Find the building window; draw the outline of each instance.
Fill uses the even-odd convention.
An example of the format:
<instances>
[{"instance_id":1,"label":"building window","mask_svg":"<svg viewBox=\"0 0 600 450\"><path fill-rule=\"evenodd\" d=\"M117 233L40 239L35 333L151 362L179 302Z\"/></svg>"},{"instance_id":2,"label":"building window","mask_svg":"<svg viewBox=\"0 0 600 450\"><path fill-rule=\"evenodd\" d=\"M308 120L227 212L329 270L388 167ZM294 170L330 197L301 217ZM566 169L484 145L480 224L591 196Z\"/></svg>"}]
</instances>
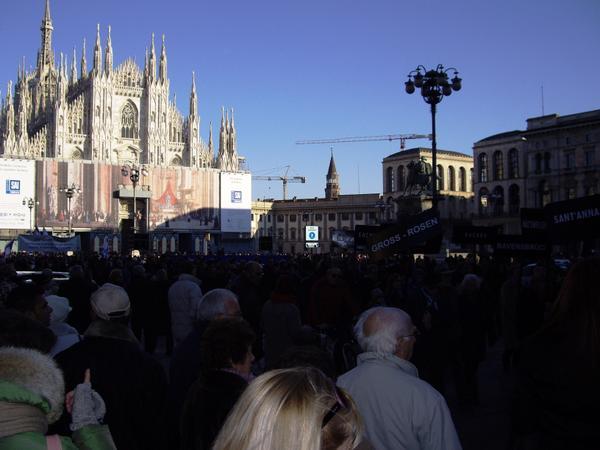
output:
<instances>
[{"instance_id":1,"label":"building window","mask_svg":"<svg viewBox=\"0 0 600 450\"><path fill-rule=\"evenodd\" d=\"M552 201L552 194L547 182L543 179L539 184L539 191L538 189L539 197L539 204L542 208L548 204Z\"/></svg>"},{"instance_id":2,"label":"building window","mask_svg":"<svg viewBox=\"0 0 600 450\"><path fill-rule=\"evenodd\" d=\"M316 213L314 217L315 217L315 221L319 222L322 221L322 214L318 213Z\"/></svg>"},{"instance_id":3,"label":"building window","mask_svg":"<svg viewBox=\"0 0 600 450\"><path fill-rule=\"evenodd\" d=\"M514 184L509 187L509 214L515 214L519 212L520 206L520 198L519 185Z\"/></svg>"},{"instance_id":4,"label":"building window","mask_svg":"<svg viewBox=\"0 0 600 450\"><path fill-rule=\"evenodd\" d=\"M483 216L488 214L488 212L489 192L487 188L484 187L479 190L479 214Z\"/></svg>"},{"instance_id":5,"label":"building window","mask_svg":"<svg viewBox=\"0 0 600 450\"><path fill-rule=\"evenodd\" d=\"M345 212L344 212L342 213L341 214L341 219L345 221L349 220L349 213Z\"/></svg>"},{"instance_id":6,"label":"building window","mask_svg":"<svg viewBox=\"0 0 600 450\"><path fill-rule=\"evenodd\" d=\"M254 214L251 214L251 221L255 220L254 219Z\"/></svg>"},{"instance_id":7,"label":"building window","mask_svg":"<svg viewBox=\"0 0 600 450\"><path fill-rule=\"evenodd\" d=\"M448 190L452 191L456 191L456 179L455 170L453 166L449 166L448 171Z\"/></svg>"},{"instance_id":8,"label":"building window","mask_svg":"<svg viewBox=\"0 0 600 450\"><path fill-rule=\"evenodd\" d=\"M513 149L510 149L508 154L509 172L509 178L513 179L514 178L518 178L519 176L519 171L518 150L515 148L511 148Z\"/></svg>"},{"instance_id":9,"label":"building window","mask_svg":"<svg viewBox=\"0 0 600 450\"><path fill-rule=\"evenodd\" d=\"M576 185L572 185L572 186L566 188L566 198L567 200L571 200L576 198Z\"/></svg>"},{"instance_id":10,"label":"building window","mask_svg":"<svg viewBox=\"0 0 600 450\"><path fill-rule=\"evenodd\" d=\"M128 101L123 108L121 112L121 123L122 127L121 132L121 137L125 138L138 139L138 115L137 110L135 106L132 102Z\"/></svg>"},{"instance_id":11,"label":"building window","mask_svg":"<svg viewBox=\"0 0 600 450\"><path fill-rule=\"evenodd\" d=\"M335 221L336 219L336 214L334 213L329 213L328 216L328 221Z\"/></svg>"},{"instance_id":12,"label":"building window","mask_svg":"<svg viewBox=\"0 0 600 450\"><path fill-rule=\"evenodd\" d=\"M363 220L363 213L361 212L356 212L355 215L355 219L358 220Z\"/></svg>"},{"instance_id":13,"label":"building window","mask_svg":"<svg viewBox=\"0 0 600 450\"><path fill-rule=\"evenodd\" d=\"M503 214L504 210L504 189L500 186L496 186L493 191L492 197L493 199L493 207L494 215L498 216Z\"/></svg>"},{"instance_id":14,"label":"building window","mask_svg":"<svg viewBox=\"0 0 600 450\"><path fill-rule=\"evenodd\" d=\"M482 183L487 183L488 181L488 165L487 154L482 152L479 156L479 182Z\"/></svg>"},{"instance_id":15,"label":"building window","mask_svg":"<svg viewBox=\"0 0 600 450\"><path fill-rule=\"evenodd\" d=\"M564 157L565 169L574 169L575 167L575 151L573 150L569 150L564 153Z\"/></svg>"},{"instance_id":16,"label":"building window","mask_svg":"<svg viewBox=\"0 0 600 450\"><path fill-rule=\"evenodd\" d=\"M493 160L494 168L493 166L494 180L497 181L501 180L504 178L503 155L501 151L496 151L493 156Z\"/></svg>"},{"instance_id":17,"label":"building window","mask_svg":"<svg viewBox=\"0 0 600 450\"><path fill-rule=\"evenodd\" d=\"M377 216L376 217L376 212L370 211L368 214L369 220L375 220Z\"/></svg>"},{"instance_id":18,"label":"building window","mask_svg":"<svg viewBox=\"0 0 600 450\"><path fill-rule=\"evenodd\" d=\"M269 213L267 216L267 222L270 223L271 221L271 216Z\"/></svg>"},{"instance_id":19,"label":"building window","mask_svg":"<svg viewBox=\"0 0 600 450\"><path fill-rule=\"evenodd\" d=\"M284 229L282 228L278 228L277 231L277 235L278 239L283 239L284 237Z\"/></svg>"},{"instance_id":20,"label":"building window","mask_svg":"<svg viewBox=\"0 0 600 450\"><path fill-rule=\"evenodd\" d=\"M535 156L535 173L537 174L541 173L542 169L542 154L538 153Z\"/></svg>"},{"instance_id":21,"label":"building window","mask_svg":"<svg viewBox=\"0 0 600 450\"><path fill-rule=\"evenodd\" d=\"M584 191L585 196L588 196L595 195L596 191L595 187L592 185L587 185L589 186L585 186Z\"/></svg>"},{"instance_id":22,"label":"building window","mask_svg":"<svg viewBox=\"0 0 600 450\"><path fill-rule=\"evenodd\" d=\"M295 214L291 214L289 217L290 222L296 222L297 218Z\"/></svg>"},{"instance_id":23,"label":"building window","mask_svg":"<svg viewBox=\"0 0 600 450\"><path fill-rule=\"evenodd\" d=\"M290 239L294 241L296 240L296 228L291 228L290 231Z\"/></svg>"},{"instance_id":24,"label":"building window","mask_svg":"<svg viewBox=\"0 0 600 450\"><path fill-rule=\"evenodd\" d=\"M329 238L331 239L333 235L333 234L335 231L336 230L335 227L330 227L329 230Z\"/></svg>"},{"instance_id":25,"label":"building window","mask_svg":"<svg viewBox=\"0 0 600 450\"><path fill-rule=\"evenodd\" d=\"M304 222L308 222L309 220L309 214L307 213L303 213L302 215L302 219Z\"/></svg>"},{"instance_id":26,"label":"building window","mask_svg":"<svg viewBox=\"0 0 600 450\"><path fill-rule=\"evenodd\" d=\"M278 215L277 216L277 222L279 223L283 223L284 221L284 215L280 214Z\"/></svg>"},{"instance_id":27,"label":"building window","mask_svg":"<svg viewBox=\"0 0 600 450\"><path fill-rule=\"evenodd\" d=\"M403 165L400 165L397 169L397 181L396 183L397 187L397 191L400 192L404 190L405 188L405 169Z\"/></svg>"},{"instance_id":28,"label":"building window","mask_svg":"<svg viewBox=\"0 0 600 450\"><path fill-rule=\"evenodd\" d=\"M444 170L442 166L438 164L437 169L437 190L439 191L443 191L444 189Z\"/></svg>"},{"instance_id":29,"label":"building window","mask_svg":"<svg viewBox=\"0 0 600 450\"><path fill-rule=\"evenodd\" d=\"M394 184L393 173L393 169L392 167L388 167L386 171L386 192L394 192Z\"/></svg>"},{"instance_id":30,"label":"building window","mask_svg":"<svg viewBox=\"0 0 600 450\"><path fill-rule=\"evenodd\" d=\"M465 192L467 191L466 171L464 167L460 167L459 170L459 185L460 191Z\"/></svg>"},{"instance_id":31,"label":"building window","mask_svg":"<svg viewBox=\"0 0 600 450\"><path fill-rule=\"evenodd\" d=\"M551 156L549 152L546 152L544 155L544 172L546 173L550 173L551 171Z\"/></svg>"},{"instance_id":32,"label":"building window","mask_svg":"<svg viewBox=\"0 0 600 450\"><path fill-rule=\"evenodd\" d=\"M595 163L595 149L587 149L589 150L585 150L585 162L586 166L593 166Z\"/></svg>"}]
</instances>

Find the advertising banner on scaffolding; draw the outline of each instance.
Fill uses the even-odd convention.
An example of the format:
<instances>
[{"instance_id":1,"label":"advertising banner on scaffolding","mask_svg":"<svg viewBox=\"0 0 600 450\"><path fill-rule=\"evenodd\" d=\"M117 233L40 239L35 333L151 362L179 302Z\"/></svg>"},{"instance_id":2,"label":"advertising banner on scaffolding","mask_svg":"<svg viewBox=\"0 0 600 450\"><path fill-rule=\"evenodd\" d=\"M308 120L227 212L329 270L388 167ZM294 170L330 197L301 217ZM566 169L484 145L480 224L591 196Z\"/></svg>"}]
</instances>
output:
<instances>
[{"instance_id":1,"label":"advertising banner on scaffolding","mask_svg":"<svg viewBox=\"0 0 600 450\"><path fill-rule=\"evenodd\" d=\"M10 229L25 230L34 227L29 215L35 213L35 205L36 197L34 188L35 174L35 168L34 161L28 160L21 160L0 158L0 229ZM28 210L27 201L32 200L33 211Z\"/></svg>"}]
</instances>

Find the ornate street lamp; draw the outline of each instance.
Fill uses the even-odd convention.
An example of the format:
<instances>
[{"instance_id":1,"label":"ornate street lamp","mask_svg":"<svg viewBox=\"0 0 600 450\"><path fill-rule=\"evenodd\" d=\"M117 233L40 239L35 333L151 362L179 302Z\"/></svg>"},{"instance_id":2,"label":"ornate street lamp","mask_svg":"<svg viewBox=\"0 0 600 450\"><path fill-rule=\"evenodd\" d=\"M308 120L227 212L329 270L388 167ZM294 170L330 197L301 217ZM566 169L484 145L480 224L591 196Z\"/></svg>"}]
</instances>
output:
<instances>
[{"instance_id":1,"label":"ornate street lamp","mask_svg":"<svg viewBox=\"0 0 600 450\"><path fill-rule=\"evenodd\" d=\"M30 197L25 197L22 201L22 205L28 207L29 209L30 221L30 232L33 232L33 228L32 213L34 207L38 205L39 205L39 201L37 201Z\"/></svg>"},{"instance_id":2,"label":"ornate street lamp","mask_svg":"<svg viewBox=\"0 0 600 450\"><path fill-rule=\"evenodd\" d=\"M122 176L129 176L132 183L133 189L133 229L135 234L137 231L137 221L136 188L140 177L140 173L144 176L148 176L148 170L143 166L131 165L124 165L121 170Z\"/></svg>"},{"instance_id":3,"label":"ornate street lamp","mask_svg":"<svg viewBox=\"0 0 600 450\"><path fill-rule=\"evenodd\" d=\"M71 200L75 194L80 194L81 190L79 186L76 186L73 182L71 186L60 187L59 191L64 193L67 199L67 205L68 227L68 234L70 238L72 234L72 229L71 206Z\"/></svg>"},{"instance_id":4,"label":"ornate street lamp","mask_svg":"<svg viewBox=\"0 0 600 450\"><path fill-rule=\"evenodd\" d=\"M405 84L405 89L408 94L413 94L416 88L421 89L421 94L425 102L431 105L432 125L432 199L433 207L437 208L437 157L435 117L436 111L436 105L441 102L444 96L450 96L453 91L459 91L462 87L461 83L462 79L458 77L458 71L454 68L445 68L440 64L433 70L427 70L424 66L420 65L408 74L408 80ZM449 79L448 72L453 71L454 78Z\"/></svg>"}]
</instances>

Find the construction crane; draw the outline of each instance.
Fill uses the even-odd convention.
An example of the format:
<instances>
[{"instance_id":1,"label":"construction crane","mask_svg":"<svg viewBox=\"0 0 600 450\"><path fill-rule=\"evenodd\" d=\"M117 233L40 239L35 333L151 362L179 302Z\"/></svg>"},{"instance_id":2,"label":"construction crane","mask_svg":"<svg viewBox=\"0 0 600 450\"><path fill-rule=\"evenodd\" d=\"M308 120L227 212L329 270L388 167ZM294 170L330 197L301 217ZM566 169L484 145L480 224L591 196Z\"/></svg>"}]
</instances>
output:
<instances>
[{"instance_id":1,"label":"construction crane","mask_svg":"<svg viewBox=\"0 0 600 450\"><path fill-rule=\"evenodd\" d=\"M411 139L432 139L432 134L392 134L390 135L368 136L363 136L339 138L328 139L302 140L296 141L296 145L315 144L329 144L349 142L358 142L381 141L387 141L400 140L400 149L405 150L405 141Z\"/></svg>"},{"instance_id":2,"label":"construction crane","mask_svg":"<svg viewBox=\"0 0 600 450\"><path fill-rule=\"evenodd\" d=\"M252 176L252 179L256 180L275 181L281 181L283 186L283 200L287 200L287 183L306 183L306 176L288 176L288 172L290 168L289 165L284 167L286 168L284 175L280 176Z\"/></svg>"}]
</instances>

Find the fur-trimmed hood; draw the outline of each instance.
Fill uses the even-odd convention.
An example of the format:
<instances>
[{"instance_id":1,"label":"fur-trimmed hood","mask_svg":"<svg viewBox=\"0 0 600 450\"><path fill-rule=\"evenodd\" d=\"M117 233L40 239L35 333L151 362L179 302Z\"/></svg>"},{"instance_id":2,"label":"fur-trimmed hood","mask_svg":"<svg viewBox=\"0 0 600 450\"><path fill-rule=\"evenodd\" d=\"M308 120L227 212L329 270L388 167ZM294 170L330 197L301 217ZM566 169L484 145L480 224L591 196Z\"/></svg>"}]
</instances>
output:
<instances>
[{"instance_id":1,"label":"fur-trimmed hood","mask_svg":"<svg viewBox=\"0 0 600 450\"><path fill-rule=\"evenodd\" d=\"M50 357L32 349L8 347L0 347L0 381L11 383L41 397L48 402L50 410L46 412L47 423L53 423L62 415L65 395L65 389L63 375L55 361ZM2 399L8 401L11 399Z\"/></svg>"}]
</instances>

